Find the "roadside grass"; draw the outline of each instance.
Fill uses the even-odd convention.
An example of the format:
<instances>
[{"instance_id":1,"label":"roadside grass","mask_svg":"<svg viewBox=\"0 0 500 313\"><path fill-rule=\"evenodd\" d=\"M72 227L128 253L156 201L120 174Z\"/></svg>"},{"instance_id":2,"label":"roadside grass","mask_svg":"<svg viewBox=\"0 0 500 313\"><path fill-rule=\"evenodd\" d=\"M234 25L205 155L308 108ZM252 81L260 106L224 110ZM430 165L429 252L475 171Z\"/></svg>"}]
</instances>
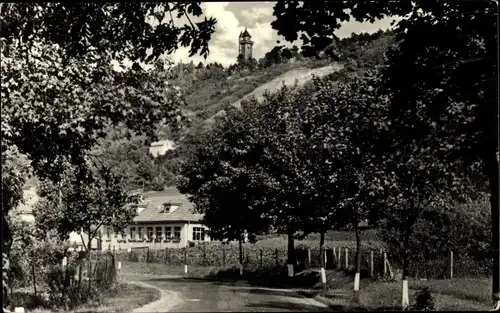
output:
<instances>
[{"instance_id":1,"label":"roadside grass","mask_svg":"<svg viewBox=\"0 0 500 313\"><path fill-rule=\"evenodd\" d=\"M159 275L178 276L195 279L230 280L228 281L242 280L252 285L259 285L269 287L296 288L298 292L307 297L314 297L330 306L337 311L357 311L382 310L387 311L400 310L401 294L401 282L393 282L376 281L369 278L362 278L361 283L360 298L362 305L358 305L351 302L352 297L353 277L346 272L333 270L327 272L327 292L323 293L318 270L305 270L297 273L293 279L286 277L286 268L269 268L261 269L257 267L245 268L244 275L240 276L238 266L214 267L189 266L187 276L184 272L184 267L150 263L143 263L123 262L121 274L128 275ZM436 310L443 311L475 311L488 310L491 292L490 280L486 278L458 278L451 280L409 280L410 304L414 303L415 294L420 288L428 287L435 299Z\"/></svg>"},{"instance_id":2,"label":"roadside grass","mask_svg":"<svg viewBox=\"0 0 500 313\"><path fill-rule=\"evenodd\" d=\"M110 291L103 294L101 298L93 302L84 304L79 307L69 311L63 310L59 310L56 312L67 313L83 313L98 312L107 313L116 312L121 313L130 312L134 309L155 301L160 299L160 292L156 289L130 284L119 284L117 287ZM54 312L54 310L38 309L28 310L26 312L37 313L43 313Z\"/></svg>"},{"instance_id":3,"label":"roadside grass","mask_svg":"<svg viewBox=\"0 0 500 313\"><path fill-rule=\"evenodd\" d=\"M302 291L307 295L318 297L335 309L342 310L342 307L347 310L400 310L401 296L401 282L397 282L393 281L389 282L375 281L368 278L362 279L360 283L360 298L361 306L351 303L352 296L353 280L351 276L344 276L337 274L334 271L328 275L328 289L325 295L321 292L319 283L315 285L315 289L310 289ZM410 295L410 304L414 304L415 298L415 294L420 288L428 287L435 300L435 309L441 311L481 311L490 309L491 284L489 279L456 278L452 280L430 280L426 281L414 280L409 280Z\"/></svg>"}]
</instances>

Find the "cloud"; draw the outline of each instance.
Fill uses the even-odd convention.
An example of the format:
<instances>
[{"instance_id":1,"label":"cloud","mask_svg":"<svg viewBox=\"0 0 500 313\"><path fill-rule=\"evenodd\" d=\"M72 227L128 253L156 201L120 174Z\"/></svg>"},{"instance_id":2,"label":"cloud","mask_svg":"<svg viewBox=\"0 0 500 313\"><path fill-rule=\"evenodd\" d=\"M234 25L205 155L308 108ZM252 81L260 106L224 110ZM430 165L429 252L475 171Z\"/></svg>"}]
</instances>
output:
<instances>
[{"instance_id":1,"label":"cloud","mask_svg":"<svg viewBox=\"0 0 500 313\"><path fill-rule=\"evenodd\" d=\"M254 7L250 9L245 9L240 12L241 19L243 24L248 27L254 27L256 23L260 23L267 22L269 23L272 18L273 9L270 5L269 7Z\"/></svg>"},{"instance_id":2,"label":"cloud","mask_svg":"<svg viewBox=\"0 0 500 313\"><path fill-rule=\"evenodd\" d=\"M241 27L238 20L232 11L225 10L229 3L227 2L207 2L202 4L202 7L205 17L213 17L217 19L216 27L209 46L210 50L210 54L206 62L218 62L226 66L235 62L238 52L238 36L243 27ZM172 57L175 62L188 62L192 60L196 63L205 60L200 56L196 56L189 58L189 48L180 48Z\"/></svg>"},{"instance_id":3,"label":"cloud","mask_svg":"<svg viewBox=\"0 0 500 313\"><path fill-rule=\"evenodd\" d=\"M206 61L203 57L196 55L189 58L189 48L180 47L170 58L175 62L182 62L186 63L192 61L196 64L200 62L206 63L217 62L225 66L228 66L235 63L238 55L238 41L240 32L246 28L251 35L254 42L253 51L253 56L257 59L262 57L276 45L278 40L287 46L291 46L295 44L300 47L301 42L288 43L272 29L270 24L273 19L273 3L265 2L206 2L201 5L204 13L203 17L213 17L217 19L216 29L209 43L210 53ZM391 19L387 18L370 23L368 22L362 23L351 21L343 24L341 28L335 34L341 38L350 36L352 32L357 33L365 32L372 33L381 28L386 30L390 25ZM186 23L185 19L180 21L176 20L176 25ZM199 21L195 18L193 22Z\"/></svg>"}]
</instances>

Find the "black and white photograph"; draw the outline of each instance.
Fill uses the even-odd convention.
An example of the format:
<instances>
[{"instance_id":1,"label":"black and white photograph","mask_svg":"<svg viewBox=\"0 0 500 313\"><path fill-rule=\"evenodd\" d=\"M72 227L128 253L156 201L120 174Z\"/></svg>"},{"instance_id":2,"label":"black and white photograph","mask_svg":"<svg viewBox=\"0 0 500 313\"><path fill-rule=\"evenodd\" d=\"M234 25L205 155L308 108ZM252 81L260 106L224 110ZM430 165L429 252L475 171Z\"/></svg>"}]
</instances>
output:
<instances>
[{"instance_id":1,"label":"black and white photograph","mask_svg":"<svg viewBox=\"0 0 500 313\"><path fill-rule=\"evenodd\" d=\"M0 2L2 239L2 313L242 312L500 311L500 156L499 152L500 64L500 0L366 0L193 2Z\"/></svg>"}]
</instances>

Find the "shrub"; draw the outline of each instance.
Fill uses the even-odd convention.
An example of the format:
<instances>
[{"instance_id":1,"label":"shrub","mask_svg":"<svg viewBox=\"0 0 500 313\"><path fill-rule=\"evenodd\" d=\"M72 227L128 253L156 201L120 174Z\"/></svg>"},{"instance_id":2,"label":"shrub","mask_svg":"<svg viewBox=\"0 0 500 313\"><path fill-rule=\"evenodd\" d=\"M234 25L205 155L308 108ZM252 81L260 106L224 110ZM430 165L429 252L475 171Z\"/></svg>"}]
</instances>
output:
<instances>
[{"instance_id":1,"label":"shrub","mask_svg":"<svg viewBox=\"0 0 500 313\"><path fill-rule=\"evenodd\" d=\"M415 304L410 308L414 311L435 311L434 300L433 296L430 292L428 287L423 287L420 291L416 293L415 298Z\"/></svg>"},{"instance_id":2,"label":"shrub","mask_svg":"<svg viewBox=\"0 0 500 313\"><path fill-rule=\"evenodd\" d=\"M9 271L14 289L12 293L18 296L12 298L8 306L30 306L35 305L56 308L60 307L69 308L99 297L103 290L109 290L114 286L116 275L111 255L99 254L92 262L94 268L89 271L87 267L88 263L85 253L68 252L69 246L67 242L61 241L55 233L50 232L41 239L34 236L31 227L17 221L12 221L13 230L15 240L12 249L12 255L11 260L14 265L14 271ZM19 291L20 288L29 288L29 290L37 290L37 295L29 295ZM63 269L62 262L63 257L67 257L67 264ZM92 283L90 287L83 282L88 282L89 276Z\"/></svg>"}]
</instances>

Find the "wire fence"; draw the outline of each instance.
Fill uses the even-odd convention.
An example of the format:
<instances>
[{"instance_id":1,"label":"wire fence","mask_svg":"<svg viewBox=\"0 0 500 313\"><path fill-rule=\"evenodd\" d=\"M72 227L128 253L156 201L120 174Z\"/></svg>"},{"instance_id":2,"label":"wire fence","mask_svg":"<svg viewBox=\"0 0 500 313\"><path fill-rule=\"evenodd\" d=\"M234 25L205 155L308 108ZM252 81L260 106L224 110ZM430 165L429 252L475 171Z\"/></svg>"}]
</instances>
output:
<instances>
[{"instance_id":1,"label":"wire fence","mask_svg":"<svg viewBox=\"0 0 500 313\"><path fill-rule=\"evenodd\" d=\"M111 290L117 281L115 256L111 253L92 253L89 258L85 252L75 252L62 257L58 263L42 262L35 257L26 258L19 266L12 280L13 284L8 297L10 304L27 308L40 306L50 308L71 308L95 298L104 290Z\"/></svg>"},{"instance_id":2,"label":"wire fence","mask_svg":"<svg viewBox=\"0 0 500 313\"><path fill-rule=\"evenodd\" d=\"M158 263L175 266L183 265L202 266L213 266L217 267L239 264L239 245L224 244L199 244L193 247L154 249L147 248L135 249L129 252L125 250L116 251L116 261ZM423 278L430 279L448 279L456 277L470 277L487 276L490 271L491 264L488 260L478 261L451 251L446 255L442 255L434 259L411 258L410 263L410 276L419 279ZM361 248L361 276L376 278L401 278L401 259L382 249L375 249L365 247ZM246 244L243 248L243 266L255 268L267 268L284 266L287 259L287 252L286 247L268 247ZM356 250L351 247L338 246L324 249L325 266L326 270L336 270L354 271L355 265ZM295 252L296 259L295 264L298 270L309 269L319 269L321 260L319 247L310 248L304 247L296 247Z\"/></svg>"}]
</instances>

